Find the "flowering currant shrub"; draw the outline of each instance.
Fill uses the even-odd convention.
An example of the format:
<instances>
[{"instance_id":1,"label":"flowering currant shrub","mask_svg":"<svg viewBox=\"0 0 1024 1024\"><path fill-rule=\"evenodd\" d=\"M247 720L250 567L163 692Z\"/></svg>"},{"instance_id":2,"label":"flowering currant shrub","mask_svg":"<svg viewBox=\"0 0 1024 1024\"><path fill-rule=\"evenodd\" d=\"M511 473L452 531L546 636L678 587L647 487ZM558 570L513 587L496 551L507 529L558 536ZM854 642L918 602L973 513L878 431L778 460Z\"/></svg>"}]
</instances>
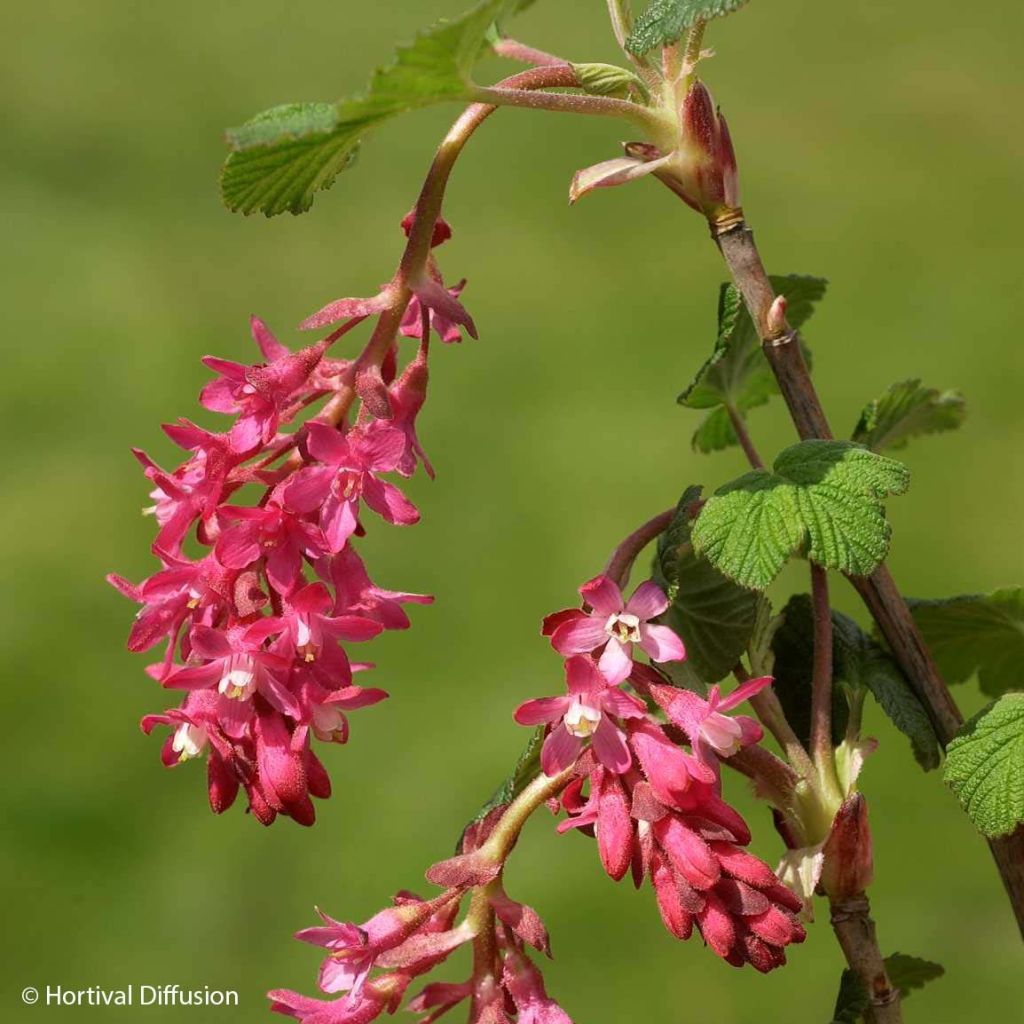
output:
<instances>
[{"instance_id":1,"label":"flowering currant shrub","mask_svg":"<svg viewBox=\"0 0 1024 1024\"><path fill-rule=\"evenodd\" d=\"M550 690L508 711L531 738L499 792L463 827L456 854L426 870L430 895L399 891L389 906L361 924L327 916L296 936L324 951L317 981L324 999L274 989L271 1008L309 1024L364 1024L403 1005L427 1024L463 1003L475 1024L565 1024L571 1018L548 994L537 961L552 950L539 914L506 892L503 871L528 817L546 807L558 818L555 831L591 837L606 875L650 887L663 925L676 939L698 941L731 966L772 972L804 941L820 897L847 962L833 1019L897 1023L908 991L943 973L936 963L884 951L869 913L873 859L867 803L857 782L876 741L861 734L862 709L870 696L907 738L922 769L938 768L990 845L1019 922L1024 922L1024 709L1011 666L1024 634L1023 591L922 601L904 599L884 564L891 540L884 500L907 491L909 472L885 452L961 424L961 395L903 380L867 405L848 439L836 439L811 378L801 328L826 293L819 277L766 274L741 207L734 141L702 78L710 52L702 48L707 23L742 6L745 0L653 0L635 19L626 0L606 4L624 64L573 63L510 38L506 25L531 0L481 0L470 11L421 33L353 99L275 107L232 131L220 186L230 210L303 213L348 165L369 129L408 110L452 99L468 104L440 145L413 208L400 223L407 239L396 271L373 297L335 298L298 325L317 340L293 351L253 318L254 363L209 357L200 405L227 418L216 432L184 419L163 428L185 460L169 471L136 450L153 499L155 573L138 585L113 575L110 582L141 606L128 638L131 651L158 653L147 672L178 704L142 719L144 732L162 729L165 765L205 758L210 806L220 814L243 793L248 813L266 826L282 815L309 826L332 785L314 743L346 743L350 713L385 700L385 690L363 684L367 644L383 631L408 628L406 605L432 599L374 583L358 551L365 531L415 524L420 516L399 485L420 468L434 476L416 429L427 394L430 343L454 344L478 332L461 299L466 281L446 282L436 252L452 234L441 210L451 168L478 126L504 105L621 120L637 138L572 178L569 199L648 177L705 219L732 278L718 295L718 337L678 404L704 414L692 438L697 453L741 447L751 470L708 494L694 486L615 545L604 570L579 588L580 604L545 617L541 632L563 660L564 686L553 666ZM769 807L781 850L774 867L748 851L752 830L728 800L727 772L746 777ZM800 438L765 466L748 427L748 414L781 395ZM947 686L975 673L994 702L965 725ZM844 577L859 591L876 629L831 610L830 583ZM772 606L774 580L792 558L806 562L810 591ZM525 67L492 87L475 82L473 64L488 49ZM472 949L468 975L424 981L464 945ZM656 545L649 578L628 586L642 552Z\"/></svg>"}]
</instances>

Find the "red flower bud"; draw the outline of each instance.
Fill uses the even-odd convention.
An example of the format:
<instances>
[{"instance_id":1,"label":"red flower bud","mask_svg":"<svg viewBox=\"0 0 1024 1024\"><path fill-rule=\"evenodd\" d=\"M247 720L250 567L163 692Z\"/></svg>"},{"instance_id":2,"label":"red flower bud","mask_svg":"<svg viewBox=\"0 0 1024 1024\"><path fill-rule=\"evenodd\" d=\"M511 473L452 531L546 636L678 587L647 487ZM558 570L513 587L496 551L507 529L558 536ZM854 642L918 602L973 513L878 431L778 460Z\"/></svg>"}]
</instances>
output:
<instances>
[{"instance_id":1,"label":"red flower bud","mask_svg":"<svg viewBox=\"0 0 1024 1024\"><path fill-rule=\"evenodd\" d=\"M871 884L873 876L873 853L866 801L862 794L854 793L846 799L839 809L834 819L831 832L824 846L824 862L820 885L832 900L846 900L862 892Z\"/></svg>"}]
</instances>

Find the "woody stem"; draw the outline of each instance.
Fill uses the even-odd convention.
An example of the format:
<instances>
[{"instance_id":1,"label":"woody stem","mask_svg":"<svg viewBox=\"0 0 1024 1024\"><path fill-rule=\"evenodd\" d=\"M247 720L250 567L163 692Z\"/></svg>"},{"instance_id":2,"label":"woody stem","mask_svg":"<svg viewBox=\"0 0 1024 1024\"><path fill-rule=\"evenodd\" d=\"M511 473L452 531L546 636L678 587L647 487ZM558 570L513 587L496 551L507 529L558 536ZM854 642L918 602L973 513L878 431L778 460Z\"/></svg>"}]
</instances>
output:
<instances>
[{"instance_id":1,"label":"woody stem","mask_svg":"<svg viewBox=\"0 0 1024 1024\"><path fill-rule=\"evenodd\" d=\"M741 219L721 229L712 224L712 234L749 311L793 421L801 438L829 438L833 436L804 358L798 334L783 321L780 329L770 330L767 317L775 295L749 226ZM947 745L964 721L908 608L887 567L883 564L868 577L849 577L873 617L914 690L928 712L941 742ZM1004 884L1019 927L1024 937L1024 825L1011 834L988 842Z\"/></svg>"}]
</instances>

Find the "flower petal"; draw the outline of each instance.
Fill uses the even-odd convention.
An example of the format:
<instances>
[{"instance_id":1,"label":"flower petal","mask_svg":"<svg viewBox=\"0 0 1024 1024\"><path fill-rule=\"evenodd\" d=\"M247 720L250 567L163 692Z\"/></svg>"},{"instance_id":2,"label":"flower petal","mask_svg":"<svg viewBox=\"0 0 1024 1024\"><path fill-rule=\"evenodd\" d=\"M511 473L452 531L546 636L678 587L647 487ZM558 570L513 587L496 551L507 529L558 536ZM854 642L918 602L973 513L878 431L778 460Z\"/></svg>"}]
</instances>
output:
<instances>
[{"instance_id":1,"label":"flower petal","mask_svg":"<svg viewBox=\"0 0 1024 1024\"><path fill-rule=\"evenodd\" d=\"M646 654L655 662L679 661L685 659L685 648L683 643L671 628L666 626L646 624L642 624L639 628L641 638L640 645Z\"/></svg>"},{"instance_id":2,"label":"flower petal","mask_svg":"<svg viewBox=\"0 0 1024 1024\"><path fill-rule=\"evenodd\" d=\"M583 598L598 616L606 617L622 611L624 602L620 589L608 576L599 575L581 586L579 592Z\"/></svg>"},{"instance_id":3,"label":"flower petal","mask_svg":"<svg viewBox=\"0 0 1024 1024\"><path fill-rule=\"evenodd\" d=\"M625 611L636 616L642 620L648 620L656 617L667 609L669 602L667 596L655 582L648 580L638 586L627 603Z\"/></svg>"}]
</instances>

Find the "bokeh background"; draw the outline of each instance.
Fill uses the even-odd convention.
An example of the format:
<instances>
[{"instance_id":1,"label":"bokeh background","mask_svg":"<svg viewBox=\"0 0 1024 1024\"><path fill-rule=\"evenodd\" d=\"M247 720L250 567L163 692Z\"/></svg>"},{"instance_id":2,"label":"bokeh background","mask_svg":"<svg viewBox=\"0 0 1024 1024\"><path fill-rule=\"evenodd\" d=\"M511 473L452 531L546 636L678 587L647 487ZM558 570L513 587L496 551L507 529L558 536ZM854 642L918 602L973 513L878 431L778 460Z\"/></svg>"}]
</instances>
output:
<instances>
[{"instance_id":1,"label":"bokeh background","mask_svg":"<svg viewBox=\"0 0 1024 1024\"><path fill-rule=\"evenodd\" d=\"M136 721L165 702L123 642L134 609L101 581L112 568L136 580L153 570L144 482L127 448L141 444L162 462L174 457L157 424L195 411L204 353L248 359L247 315L257 311L290 343L303 316L338 294L368 294L389 275L400 249L399 222L453 109L429 110L380 130L356 166L302 218L243 219L220 208L216 184L223 128L280 101L329 98L357 88L398 39L459 5L448 0L302 4L37 0L6 17L0 75L4 450L0 663L3 667L2 1019L30 1022L57 1011L20 1005L22 986L161 984L238 989L238 1010L128 1010L148 1020L260 1021L268 987L314 988L317 952L290 939L318 904L339 917L363 920L400 887L415 887L515 757L525 737L509 716L518 701L558 686L561 665L536 632L541 615L566 604L621 537L695 481L714 486L743 469L737 454L699 458L688 445L695 418L673 401L711 347L720 265L701 222L651 182L594 196L570 210L564 198L574 169L616 154L620 126L509 110L486 125L456 172L447 211L457 233L441 254L448 275L471 277L466 299L482 330L481 341L438 351L422 434L439 474L409 485L424 522L407 531L373 522L363 550L380 582L437 594L434 608L414 610L415 629L377 642L378 680L395 699L357 716L351 745L325 752L337 791L310 832L284 820L265 831L237 809L219 819L207 812L201 766L166 772ZM772 271L825 274L832 291L808 330L820 387L837 429L852 428L861 404L908 375L966 391L971 417L959 435L919 442L905 454L915 476L911 494L892 503L894 572L908 593L935 597L1020 581L1022 503L1019 326L1022 140L1015 117L1024 96L1020 5L908 0L902 4L759 0L708 33L719 55L705 70L737 138L745 203ZM651 895L605 879L591 843L533 822L510 868L511 892L541 909L555 937L548 985L580 1022L823 1022L831 1011L842 960L827 926L820 923L786 969L766 978L726 967L698 943L674 943L660 927ZM868 722L882 744L862 779L874 813L878 879L872 891L884 947L943 961L949 976L912 998L909 1020L1020 1019L1020 948L992 863L938 777L919 772L904 740L876 713ZM539 4L517 25L521 37L575 59L616 60L600 2ZM757 828L756 849L772 861L779 851L765 811L730 777L730 790ZM759 444L769 454L792 439L779 402L752 417ZM122 1020L115 1010L64 1010L69 1020ZM968 714L982 703L973 683L957 691ZM840 583L840 606L862 614Z\"/></svg>"}]
</instances>

